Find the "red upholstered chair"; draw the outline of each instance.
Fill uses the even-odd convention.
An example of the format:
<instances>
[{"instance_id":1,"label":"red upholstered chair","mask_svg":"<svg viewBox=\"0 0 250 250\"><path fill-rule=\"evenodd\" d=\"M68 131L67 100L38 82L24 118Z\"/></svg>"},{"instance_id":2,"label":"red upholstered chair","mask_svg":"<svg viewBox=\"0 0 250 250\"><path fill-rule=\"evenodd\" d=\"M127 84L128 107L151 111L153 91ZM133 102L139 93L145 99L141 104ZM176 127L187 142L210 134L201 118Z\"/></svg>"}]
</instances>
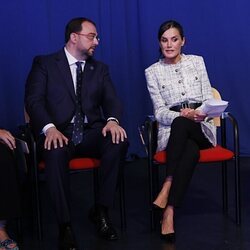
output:
<instances>
[{"instance_id":1,"label":"red upholstered chair","mask_svg":"<svg viewBox=\"0 0 250 250\"><path fill-rule=\"evenodd\" d=\"M231 160L234 162L235 191L235 216L236 224L240 226L241 220L241 213L240 190L240 174L239 151L239 139L237 122L233 115L225 111L219 118L215 118L214 122L221 134L220 144L213 148L202 150L200 150L200 156L199 163L214 163L218 162L221 163L222 171L222 196L223 212L228 214L228 199L227 176L227 162ZM154 229L155 222L154 215L154 208L152 204L159 190L159 165L165 165L167 159L167 155L166 151L161 151L156 153L157 141L157 123L153 115L147 117L143 125L138 127L141 139L146 151L148 160L149 195L151 229ZM226 120L230 121L232 129L233 140L234 144L232 149L227 148L226 137L227 136L226 129ZM215 99L216 98L221 98L217 90L213 89Z\"/></svg>"},{"instance_id":2,"label":"red upholstered chair","mask_svg":"<svg viewBox=\"0 0 250 250\"><path fill-rule=\"evenodd\" d=\"M41 204L39 185L40 178L44 169L46 168L44 161L38 162L37 157L36 143L32 132L28 122L29 120L27 113L25 118L27 123L23 129L23 138L27 141L30 148L30 173L33 186L33 196L34 216L36 219L36 226L38 238L40 241L42 238L42 230L41 211L41 207L40 202ZM70 161L69 164L70 173L76 173L84 171L93 171L93 178L94 200L96 200L96 196L99 188L98 175L98 171L100 164L100 159L90 158L85 157L83 158L75 158ZM124 184L123 167L120 174L119 188L120 198L120 213L121 227L122 229L126 228L125 202L124 199Z\"/></svg>"}]
</instances>

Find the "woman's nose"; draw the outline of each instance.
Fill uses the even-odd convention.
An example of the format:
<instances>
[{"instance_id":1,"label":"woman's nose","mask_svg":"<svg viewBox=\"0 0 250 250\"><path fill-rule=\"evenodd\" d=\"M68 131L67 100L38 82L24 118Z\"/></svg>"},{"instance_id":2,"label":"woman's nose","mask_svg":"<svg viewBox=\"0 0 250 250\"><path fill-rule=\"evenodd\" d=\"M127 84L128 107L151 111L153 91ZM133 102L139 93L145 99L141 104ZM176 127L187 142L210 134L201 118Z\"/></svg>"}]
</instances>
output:
<instances>
[{"instance_id":1,"label":"woman's nose","mask_svg":"<svg viewBox=\"0 0 250 250\"><path fill-rule=\"evenodd\" d=\"M167 47L172 47L172 42L170 41L167 42Z\"/></svg>"}]
</instances>

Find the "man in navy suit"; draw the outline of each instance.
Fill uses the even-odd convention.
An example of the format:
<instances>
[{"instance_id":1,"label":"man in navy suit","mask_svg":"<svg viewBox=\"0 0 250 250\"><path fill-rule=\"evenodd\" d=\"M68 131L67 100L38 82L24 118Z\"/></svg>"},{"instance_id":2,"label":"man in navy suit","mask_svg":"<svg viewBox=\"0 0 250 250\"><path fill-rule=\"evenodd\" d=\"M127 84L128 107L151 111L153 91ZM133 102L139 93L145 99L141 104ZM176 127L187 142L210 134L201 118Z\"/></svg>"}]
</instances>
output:
<instances>
[{"instance_id":1,"label":"man in navy suit","mask_svg":"<svg viewBox=\"0 0 250 250\"><path fill-rule=\"evenodd\" d=\"M92 56L99 42L95 23L87 18L75 18L68 23L65 30L65 47L54 54L35 57L32 67L27 80L25 92L25 106L31 120L32 125L42 149L42 156L45 161L47 182L59 225L59 244L68 249L75 247L75 243L72 234L69 206L69 187L68 162L72 157L83 156L98 157L101 161L100 169L101 173L100 188L98 201L91 213L91 217L98 227L100 236L109 240L117 240L117 234L108 216L108 208L112 206L114 198L119 169L125 158L128 145L126 132L120 125L122 109L121 104L115 92L107 66L101 62L94 60ZM80 103L80 111L84 121L83 130L83 137L79 144L72 141L72 135L74 128L74 119L76 119L77 103L78 99ZM80 98L77 99L77 62L82 69ZM69 238L66 243L64 238Z\"/></svg>"}]
</instances>

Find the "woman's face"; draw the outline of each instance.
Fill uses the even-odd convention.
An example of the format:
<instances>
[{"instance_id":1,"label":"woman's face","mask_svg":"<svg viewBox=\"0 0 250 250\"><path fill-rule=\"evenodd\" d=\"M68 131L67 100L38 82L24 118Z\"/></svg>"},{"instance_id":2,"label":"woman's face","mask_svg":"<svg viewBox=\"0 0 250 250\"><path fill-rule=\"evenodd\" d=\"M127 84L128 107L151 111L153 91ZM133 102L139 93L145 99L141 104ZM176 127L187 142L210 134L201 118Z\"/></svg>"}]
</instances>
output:
<instances>
[{"instance_id":1,"label":"woman's face","mask_svg":"<svg viewBox=\"0 0 250 250\"><path fill-rule=\"evenodd\" d=\"M169 63L173 64L178 62L181 58L181 48L184 44L185 42L185 38L181 38L179 31L175 28L171 28L167 30L166 30L161 37L160 42L159 41L161 50L166 62Z\"/></svg>"}]
</instances>

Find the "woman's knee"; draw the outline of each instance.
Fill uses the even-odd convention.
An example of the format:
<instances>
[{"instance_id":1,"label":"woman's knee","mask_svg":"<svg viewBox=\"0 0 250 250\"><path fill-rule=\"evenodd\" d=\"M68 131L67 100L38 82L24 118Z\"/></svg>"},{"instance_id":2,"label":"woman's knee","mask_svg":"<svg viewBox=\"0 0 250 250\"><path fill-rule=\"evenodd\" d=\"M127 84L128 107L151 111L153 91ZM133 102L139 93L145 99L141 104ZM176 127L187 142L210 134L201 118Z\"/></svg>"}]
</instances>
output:
<instances>
[{"instance_id":1,"label":"woman's knee","mask_svg":"<svg viewBox=\"0 0 250 250\"><path fill-rule=\"evenodd\" d=\"M197 128L197 127L199 123L197 123L190 119L182 116L178 116L180 117L176 117L173 121L171 125L171 129L184 129L182 128L190 130L196 128Z\"/></svg>"},{"instance_id":2,"label":"woman's knee","mask_svg":"<svg viewBox=\"0 0 250 250\"><path fill-rule=\"evenodd\" d=\"M173 120L173 121L171 125L171 130L175 129L180 130L178 129L186 128L188 124L189 124L191 120L185 117L181 116L177 117Z\"/></svg>"}]
</instances>

